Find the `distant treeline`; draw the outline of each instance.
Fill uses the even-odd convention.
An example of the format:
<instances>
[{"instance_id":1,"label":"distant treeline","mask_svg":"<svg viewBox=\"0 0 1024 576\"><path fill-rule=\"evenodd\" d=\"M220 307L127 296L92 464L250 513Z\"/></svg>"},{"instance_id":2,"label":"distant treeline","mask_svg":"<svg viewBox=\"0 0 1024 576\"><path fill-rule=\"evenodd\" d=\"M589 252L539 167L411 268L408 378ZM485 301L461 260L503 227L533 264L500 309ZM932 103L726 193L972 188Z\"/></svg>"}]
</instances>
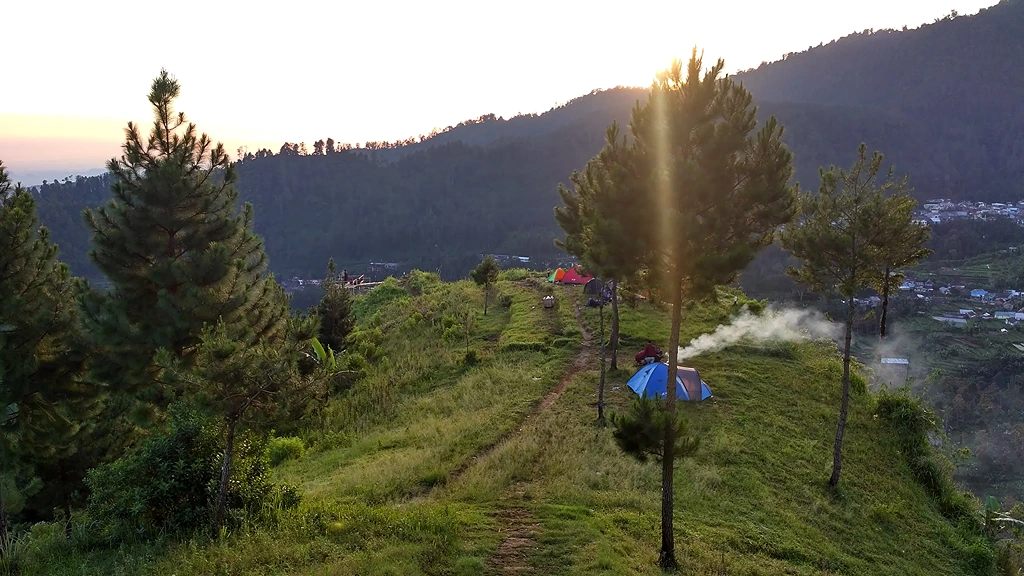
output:
<instances>
[{"instance_id":1,"label":"distant treeline","mask_svg":"<svg viewBox=\"0 0 1024 576\"><path fill-rule=\"evenodd\" d=\"M480 252L520 253L540 260L558 254L551 241L559 234L550 214L558 201L555 187L601 149L605 127L614 120L624 125L634 104L646 98L646 89L618 88L584 95L546 113L503 118L487 115L399 142L369 142L357 147L322 137L310 145L286 143L278 150L242 151L238 165L240 198L256 207L256 231L264 237L272 268L278 275L316 277L329 257L342 261L388 260L428 270L468 270ZM775 114L786 128L784 139L795 154L796 179L805 187L815 187L819 167L845 163L861 141L883 152L899 171L908 173L918 199L1020 200L1024 169L1024 77L1019 72L1024 46L1024 2L1006 1L971 18L950 17L910 31L865 31L738 75L760 104L759 115ZM110 198L107 176L47 183L38 189L39 213L75 274L96 275L87 258L88 243L80 214L84 208L98 205ZM936 227L936 257L960 258L989 249L983 225L956 225L948 233Z\"/></svg>"}]
</instances>

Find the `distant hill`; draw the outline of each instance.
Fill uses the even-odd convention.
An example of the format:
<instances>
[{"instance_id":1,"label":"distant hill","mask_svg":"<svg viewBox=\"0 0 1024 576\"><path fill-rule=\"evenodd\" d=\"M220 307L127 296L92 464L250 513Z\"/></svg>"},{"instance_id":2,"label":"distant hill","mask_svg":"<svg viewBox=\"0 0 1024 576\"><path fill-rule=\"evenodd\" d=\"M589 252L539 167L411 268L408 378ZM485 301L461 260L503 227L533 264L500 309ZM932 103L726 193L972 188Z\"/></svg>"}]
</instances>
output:
<instances>
[{"instance_id":1,"label":"distant hill","mask_svg":"<svg viewBox=\"0 0 1024 576\"><path fill-rule=\"evenodd\" d=\"M584 95L547 112L504 119L489 115L420 138L320 155L301 155L284 147L280 153L252 155L239 163L241 197L255 206L257 231L265 237L273 269L281 275L318 275L331 255L341 262L388 260L431 269L441 268L446 277L461 276L483 251L524 254L543 259L557 254L551 240L559 233L550 212L558 200L554 188L601 148L605 127L614 120L627 125L631 108L646 97L646 89L618 88ZM1024 0L1007 0L972 17L950 17L914 30L858 33L737 75L752 90L763 117L774 113L786 127L786 141L795 153L796 177L804 188L816 188L818 166L850 163L860 141L885 153L901 172L909 173L918 196L991 200L1024 198L1024 73ZM80 210L109 198L105 176L43 185L40 213L76 274L89 274L87 237L81 224Z\"/></svg>"}]
</instances>

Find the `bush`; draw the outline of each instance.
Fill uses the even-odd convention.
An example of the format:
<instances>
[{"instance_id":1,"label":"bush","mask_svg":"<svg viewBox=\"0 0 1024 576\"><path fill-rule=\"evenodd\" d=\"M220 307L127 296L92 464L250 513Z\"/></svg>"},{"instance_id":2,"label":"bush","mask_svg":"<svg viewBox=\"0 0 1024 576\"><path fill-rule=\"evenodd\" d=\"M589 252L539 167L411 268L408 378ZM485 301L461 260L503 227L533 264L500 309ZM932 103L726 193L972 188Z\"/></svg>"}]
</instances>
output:
<instances>
[{"instance_id":1,"label":"bush","mask_svg":"<svg viewBox=\"0 0 1024 576\"><path fill-rule=\"evenodd\" d=\"M477 364L479 360L476 350L468 350L465 355L464 359L464 363L468 366L473 366Z\"/></svg>"},{"instance_id":2,"label":"bush","mask_svg":"<svg viewBox=\"0 0 1024 576\"><path fill-rule=\"evenodd\" d=\"M358 321L361 322L371 317L374 313L382 308L388 303L410 297L409 293L404 290L393 277L388 277L383 283L370 290L367 294L356 299L355 303L352 308L353 313Z\"/></svg>"},{"instance_id":3,"label":"bush","mask_svg":"<svg viewBox=\"0 0 1024 576\"><path fill-rule=\"evenodd\" d=\"M512 303L514 298L510 295L502 295L499 300L500 307L507 309L511 308Z\"/></svg>"},{"instance_id":4,"label":"bush","mask_svg":"<svg viewBox=\"0 0 1024 576\"><path fill-rule=\"evenodd\" d=\"M878 395L876 415L894 429L902 452L914 477L926 490L935 502L940 513L954 525L958 536L955 547L962 562L970 570L976 573L986 573L996 562L996 553L990 541L984 537L984 525L979 513L980 507L973 496L958 489L951 478L951 465L943 456L933 451L928 438L928 434L939 429L934 413L923 406L920 400L911 397L906 389L893 394L883 389Z\"/></svg>"},{"instance_id":5,"label":"bush","mask_svg":"<svg viewBox=\"0 0 1024 576\"><path fill-rule=\"evenodd\" d=\"M267 452L271 466L276 466L287 460L298 459L304 455L305 451L305 446L301 438L295 437L284 437L282 438L271 438L267 446Z\"/></svg>"},{"instance_id":6,"label":"bush","mask_svg":"<svg viewBox=\"0 0 1024 576\"><path fill-rule=\"evenodd\" d=\"M513 268L504 270L499 273L499 277L500 279L513 282L523 280L531 275L531 271L523 268Z\"/></svg>"},{"instance_id":7,"label":"bush","mask_svg":"<svg viewBox=\"0 0 1024 576\"><path fill-rule=\"evenodd\" d=\"M186 534L210 525L219 482L223 453L218 425L194 409L175 405L171 410L168 429L155 434L117 460L100 466L90 472L85 480L91 492L87 511L106 537L117 539L132 536L143 536L157 533ZM260 511L267 504L294 503L298 494L292 489L278 489L269 480L269 462L264 445L244 437L236 441L236 452L229 481L228 503L229 519L235 523L246 510Z\"/></svg>"},{"instance_id":8,"label":"bush","mask_svg":"<svg viewBox=\"0 0 1024 576\"><path fill-rule=\"evenodd\" d=\"M434 273L417 270L413 270L402 280L401 285L413 296L418 296L427 292L432 288L441 284L441 280L438 274Z\"/></svg>"},{"instance_id":9,"label":"bush","mask_svg":"<svg viewBox=\"0 0 1024 576\"><path fill-rule=\"evenodd\" d=\"M543 352L548 350L548 346L546 343L537 341L531 341L529 342L510 342L502 346L502 349L508 351L532 351Z\"/></svg>"}]
</instances>

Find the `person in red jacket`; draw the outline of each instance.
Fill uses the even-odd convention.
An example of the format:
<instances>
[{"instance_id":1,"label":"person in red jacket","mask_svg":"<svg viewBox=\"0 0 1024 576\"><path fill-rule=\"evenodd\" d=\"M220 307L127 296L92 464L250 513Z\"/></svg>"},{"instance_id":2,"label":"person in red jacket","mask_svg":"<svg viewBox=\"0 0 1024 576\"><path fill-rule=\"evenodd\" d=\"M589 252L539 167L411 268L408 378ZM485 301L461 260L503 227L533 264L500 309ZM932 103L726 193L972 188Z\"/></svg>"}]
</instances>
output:
<instances>
[{"instance_id":1,"label":"person in red jacket","mask_svg":"<svg viewBox=\"0 0 1024 576\"><path fill-rule=\"evenodd\" d=\"M652 363L656 360L660 353L660 350L655 346L651 340L647 340L646 346L635 357L636 362L641 363Z\"/></svg>"}]
</instances>

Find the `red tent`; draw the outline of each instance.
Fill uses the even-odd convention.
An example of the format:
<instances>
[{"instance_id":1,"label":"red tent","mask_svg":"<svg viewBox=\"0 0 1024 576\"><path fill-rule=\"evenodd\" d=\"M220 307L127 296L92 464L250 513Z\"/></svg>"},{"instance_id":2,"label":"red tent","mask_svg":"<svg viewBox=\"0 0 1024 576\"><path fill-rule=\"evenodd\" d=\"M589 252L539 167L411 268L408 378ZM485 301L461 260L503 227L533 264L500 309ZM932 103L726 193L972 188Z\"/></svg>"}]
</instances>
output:
<instances>
[{"instance_id":1,"label":"red tent","mask_svg":"<svg viewBox=\"0 0 1024 576\"><path fill-rule=\"evenodd\" d=\"M583 276L578 265L568 270L560 280L560 283L582 285L594 278L590 275Z\"/></svg>"}]
</instances>

